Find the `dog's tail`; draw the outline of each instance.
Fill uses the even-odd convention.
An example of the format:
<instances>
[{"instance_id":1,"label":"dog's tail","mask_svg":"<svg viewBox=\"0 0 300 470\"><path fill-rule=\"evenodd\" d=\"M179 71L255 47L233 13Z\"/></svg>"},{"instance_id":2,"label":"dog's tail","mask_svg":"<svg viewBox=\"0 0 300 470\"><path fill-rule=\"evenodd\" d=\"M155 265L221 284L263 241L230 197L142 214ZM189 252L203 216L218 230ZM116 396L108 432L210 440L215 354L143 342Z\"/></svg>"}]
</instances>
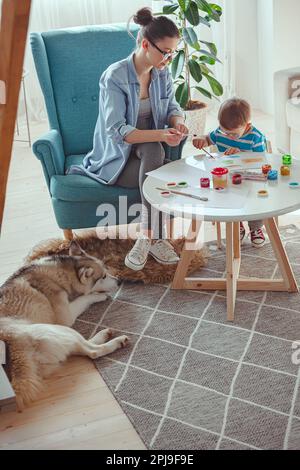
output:
<instances>
[{"instance_id":1,"label":"dog's tail","mask_svg":"<svg viewBox=\"0 0 300 470\"><path fill-rule=\"evenodd\" d=\"M34 358L34 345L30 336L26 332L28 324L27 320L22 320L10 317L0 318L0 340L4 341L6 348L6 370L12 386L16 395L18 409L21 410L28 404L36 399L43 389L43 380L39 373L39 365Z\"/></svg>"}]
</instances>

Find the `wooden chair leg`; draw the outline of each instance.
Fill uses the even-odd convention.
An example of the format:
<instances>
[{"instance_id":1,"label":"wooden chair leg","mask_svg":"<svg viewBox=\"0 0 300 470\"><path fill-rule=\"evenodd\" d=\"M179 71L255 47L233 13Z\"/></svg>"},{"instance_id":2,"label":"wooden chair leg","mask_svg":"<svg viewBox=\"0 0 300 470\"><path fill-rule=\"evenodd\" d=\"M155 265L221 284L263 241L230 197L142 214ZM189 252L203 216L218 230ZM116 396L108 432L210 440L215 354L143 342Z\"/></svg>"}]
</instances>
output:
<instances>
[{"instance_id":1,"label":"wooden chair leg","mask_svg":"<svg viewBox=\"0 0 300 470\"><path fill-rule=\"evenodd\" d=\"M174 238L174 232L175 218L173 218L169 217L171 218L167 221L166 226L167 237L169 240Z\"/></svg>"},{"instance_id":2,"label":"wooden chair leg","mask_svg":"<svg viewBox=\"0 0 300 470\"><path fill-rule=\"evenodd\" d=\"M220 222L216 222L217 238L217 243L218 249L222 250L222 243L221 228L221 224Z\"/></svg>"},{"instance_id":3,"label":"wooden chair leg","mask_svg":"<svg viewBox=\"0 0 300 470\"><path fill-rule=\"evenodd\" d=\"M71 229L65 229L64 231L63 229L64 237L65 239L70 241L73 240L74 237L73 232Z\"/></svg>"}]
</instances>

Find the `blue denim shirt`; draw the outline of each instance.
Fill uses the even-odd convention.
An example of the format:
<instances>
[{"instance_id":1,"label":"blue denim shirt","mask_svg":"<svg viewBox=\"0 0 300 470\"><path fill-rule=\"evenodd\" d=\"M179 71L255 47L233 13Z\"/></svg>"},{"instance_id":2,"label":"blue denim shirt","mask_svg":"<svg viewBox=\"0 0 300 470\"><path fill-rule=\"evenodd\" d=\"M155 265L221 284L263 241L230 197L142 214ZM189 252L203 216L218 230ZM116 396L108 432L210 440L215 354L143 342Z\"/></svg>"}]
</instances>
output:
<instances>
[{"instance_id":1,"label":"blue denim shirt","mask_svg":"<svg viewBox=\"0 0 300 470\"><path fill-rule=\"evenodd\" d=\"M133 52L129 57L111 65L107 69L101 76L99 84L100 88L99 99L99 113L94 133L93 148L85 157L81 166L74 165L69 169L68 174L79 174L88 176L102 183L113 185L125 166L131 151L132 144L128 144L124 139L129 133L135 130L138 117L140 86L133 60ZM170 117L174 115L185 116L175 98L173 84L169 68L161 70L153 68L151 72L151 80L149 88L149 94L154 124L154 129L163 129L168 123Z\"/></svg>"}]
</instances>

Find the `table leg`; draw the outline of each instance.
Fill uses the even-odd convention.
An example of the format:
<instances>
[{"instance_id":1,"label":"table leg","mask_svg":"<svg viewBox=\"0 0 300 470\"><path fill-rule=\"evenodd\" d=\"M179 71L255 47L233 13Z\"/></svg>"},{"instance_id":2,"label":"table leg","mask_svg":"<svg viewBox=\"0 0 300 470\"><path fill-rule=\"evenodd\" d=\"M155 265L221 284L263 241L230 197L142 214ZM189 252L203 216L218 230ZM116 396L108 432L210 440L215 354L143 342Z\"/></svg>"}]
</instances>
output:
<instances>
[{"instance_id":1,"label":"table leg","mask_svg":"<svg viewBox=\"0 0 300 470\"><path fill-rule=\"evenodd\" d=\"M201 228L202 222L201 220L193 219L191 222L186 240L181 254L181 258L178 264L173 281L172 285L172 289L184 289L186 276L189 266L191 262L194 257L195 253L199 248L197 241L198 236Z\"/></svg>"},{"instance_id":2,"label":"table leg","mask_svg":"<svg viewBox=\"0 0 300 470\"><path fill-rule=\"evenodd\" d=\"M299 290L286 252L281 240L276 221L272 218L264 221L265 226L276 257L282 274L285 286L287 291L292 292L299 292Z\"/></svg>"},{"instance_id":3,"label":"table leg","mask_svg":"<svg viewBox=\"0 0 300 470\"><path fill-rule=\"evenodd\" d=\"M240 252L239 224L239 223L228 222L226 225L226 281L227 303L227 321L234 321L234 312L236 299L237 285L239 274L241 257Z\"/></svg>"}]
</instances>

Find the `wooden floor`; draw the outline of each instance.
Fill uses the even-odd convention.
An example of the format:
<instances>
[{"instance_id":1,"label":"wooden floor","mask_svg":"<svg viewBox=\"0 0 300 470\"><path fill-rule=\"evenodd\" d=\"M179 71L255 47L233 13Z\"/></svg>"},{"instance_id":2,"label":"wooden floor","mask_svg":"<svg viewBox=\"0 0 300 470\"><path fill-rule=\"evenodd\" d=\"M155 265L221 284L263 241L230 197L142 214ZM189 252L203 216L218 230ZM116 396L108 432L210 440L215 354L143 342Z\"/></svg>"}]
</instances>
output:
<instances>
[{"instance_id":1,"label":"wooden floor","mask_svg":"<svg viewBox=\"0 0 300 470\"><path fill-rule=\"evenodd\" d=\"M77 357L70 360L53 376L47 382L47 390L40 400L21 413L8 412L0 415L0 449L143 449L144 445L95 368L91 360ZM25 143L15 142L9 181L7 202L0 247L0 284L4 281L12 272L22 264L22 260L32 246L41 240L62 235L55 222L48 193L40 164ZM273 133L273 121L268 115L256 114L255 124L272 139ZM47 124L32 125L33 140L47 131ZM299 215L280 218L282 224L299 221ZM209 128L215 124L215 118L209 117ZM186 155L191 151L191 145L186 145ZM208 224L208 232L212 230L211 224ZM215 237L212 231L210 237Z\"/></svg>"}]
</instances>

